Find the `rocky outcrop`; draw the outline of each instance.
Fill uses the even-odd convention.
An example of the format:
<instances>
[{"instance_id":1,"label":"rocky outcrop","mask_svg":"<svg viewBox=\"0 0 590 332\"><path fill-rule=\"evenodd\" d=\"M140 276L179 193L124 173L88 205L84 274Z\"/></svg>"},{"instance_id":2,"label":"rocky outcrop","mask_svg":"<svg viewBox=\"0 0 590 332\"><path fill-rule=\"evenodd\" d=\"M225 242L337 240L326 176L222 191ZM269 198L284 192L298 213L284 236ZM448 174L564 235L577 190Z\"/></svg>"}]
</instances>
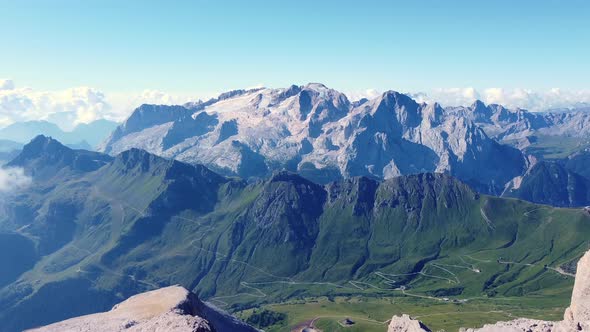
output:
<instances>
[{"instance_id":1,"label":"rocky outcrop","mask_svg":"<svg viewBox=\"0 0 590 332\"><path fill-rule=\"evenodd\" d=\"M571 330L586 331L590 331L590 250L581 259L578 263L575 282L570 307L566 311L564 315L564 320L559 325L565 329L568 328Z\"/></svg>"},{"instance_id":2,"label":"rocky outcrop","mask_svg":"<svg viewBox=\"0 0 590 332\"><path fill-rule=\"evenodd\" d=\"M460 332L549 332L554 331L555 323L553 322L536 320L520 318L512 321L504 322L499 322L495 324L487 324L481 328L475 329L461 329Z\"/></svg>"},{"instance_id":3,"label":"rocky outcrop","mask_svg":"<svg viewBox=\"0 0 590 332\"><path fill-rule=\"evenodd\" d=\"M58 141L50 137L39 135L28 144L23 147L22 152L6 165L8 167L16 167L23 168L26 174L31 176L36 180L47 180L55 176L62 178L74 174L88 173L96 170L110 162L113 158L103 154L95 152L83 150L76 150L66 147Z\"/></svg>"},{"instance_id":4,"label":"rocky outcrop","mask_svg":"<svg viewBox=\"0 0 590 332\"><path fill-rule=\"evenodd\" d=\"M431 330L426 327L422 322L413 319L409 316L405 314L401 316L393 316L388 327L388 332L430 332Z\"/></svg>"},{"instance_id":5,"label":"rocky outcrop","mask_svg":"<svg viewBox=\"0 0 590 332\"><path fill-rule=\"evenodd\" d=\"M204 304L192 293L180 286L171 286L136 295L116 305L109 311L70 319L40 328L29 330L31 332L60 332L64 331L77 332L121 331L144 332L152 331L165 332L204 332L237 331L252 332L257 330Z\"/></svg>"}]
</instances>

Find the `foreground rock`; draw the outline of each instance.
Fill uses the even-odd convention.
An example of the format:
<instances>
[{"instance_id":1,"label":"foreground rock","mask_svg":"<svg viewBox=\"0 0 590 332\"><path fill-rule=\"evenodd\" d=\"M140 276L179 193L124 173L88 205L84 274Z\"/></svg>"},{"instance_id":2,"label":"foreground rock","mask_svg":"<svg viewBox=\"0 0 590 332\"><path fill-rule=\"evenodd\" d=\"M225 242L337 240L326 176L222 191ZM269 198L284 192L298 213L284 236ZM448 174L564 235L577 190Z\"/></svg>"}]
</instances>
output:
<instances>
[{"instance_id":1,"label":"foreground rock","mask_svg":"<svg viewBox=\"0 0 590 332\"><path fill-rule=\"evenodd\" d=\"M555 331L555 323L553 322L536 320L520 318L512 321L504 322L499 322L495 324L488 324L481 328L477 329L463 329L460 331L469 332L546 332Z\"/></svg>"},{"instance_id":2,"label":"foreground rock","mask_svg":"<svg viewBox=\"0 0 590 332\"><path fill-rule=\"evenodd\" d=\"M578 262L575 282L572 295L570 306L565 312L564 317L564 321L560 322L559 327L564 330L590 331L590 250Z\"/></svg>"},{"instance_id":3,"label":"foreground rock","mask_svg":"<svg viewBox=\"0 0 590 332\"><path fill-rule=\"evenodd\" d=\"M136 295L113 307L110 311L74 318L36 329L30 330L30 332L61 332L65 331L78 332L121 331L146 332L150 331L167 332L221 332L225 331L248 332L253 332L257 330L218 310L208 306L199 300L196 295L179 286L172 286Z\"/></svg>"},{"instance_id":4,"label":"foreground rock","mask_svg":"<svg viewBox=\"0 0 590 332\"><path fill-rule=\"evenodd\" d=\"M426 327L422 322L412 319L407 315L400 316L393 316L388 327L388 332L430 332L431 330Z\"/></svg>"}]
</instances>

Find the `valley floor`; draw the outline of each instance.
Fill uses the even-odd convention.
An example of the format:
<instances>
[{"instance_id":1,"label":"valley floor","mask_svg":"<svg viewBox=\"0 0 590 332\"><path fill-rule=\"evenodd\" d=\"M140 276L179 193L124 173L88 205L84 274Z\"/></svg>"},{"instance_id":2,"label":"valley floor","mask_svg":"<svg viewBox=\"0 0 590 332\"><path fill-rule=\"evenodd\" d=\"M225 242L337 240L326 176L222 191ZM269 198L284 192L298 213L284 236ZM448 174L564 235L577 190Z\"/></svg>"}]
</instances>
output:
<instances>
[{"instance_id":1,"label":"valley floor","mask_svg":"<svg viewBox=\"0 0 590 332\"><path fill-rule=\"evenodd\" d=\"M286 322L264 328L266 332L281 331L295 331L300 332L302 328L312 326L321 331L352 331L381 332L386 331L391 316L405 313L422 321L434 331L457 331L462 327L480 327L488 323L493 323L522 317L551 320L562 320L564 308L568 306L570 295L568 291L557 294L540 294L536 296L524 297L503 297L473 300L468 303L459 303L443 302L405 296L391 297L363 298L354 296L330 298L323 297L306 299L262 306L259 310L266 309L287 314L288 318ZM239 318L246 319L252 314L253 310L247 310L236 313ZM355 323L348 326L342 323L347 317Z\"/></svg>"}]
</instances>

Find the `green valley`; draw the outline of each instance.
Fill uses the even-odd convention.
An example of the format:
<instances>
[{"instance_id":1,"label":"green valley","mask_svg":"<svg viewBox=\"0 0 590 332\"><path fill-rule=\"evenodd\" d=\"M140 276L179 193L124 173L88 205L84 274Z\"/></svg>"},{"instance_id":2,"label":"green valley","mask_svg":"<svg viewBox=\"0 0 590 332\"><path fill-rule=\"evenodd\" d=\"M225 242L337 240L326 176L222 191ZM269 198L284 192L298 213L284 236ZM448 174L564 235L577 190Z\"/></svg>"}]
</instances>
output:
<instances>
[{"instance_id":1,"label":"green valley","mask_svg":"<svg viewBox=\"0 0 590 332\"><path fill-rule=\"evenodd\" d=\"M380 181L360 177L319 185L289 172L277 172L269 179L250 182L220 176L203 167L167 160L133 148L113 158L68 149L55 141L41 136L25 147L22 154L8 166L21 167L33 177L35 185L6 200L7 212L0 220L2 232L15 237L14 242L29 252L27 265L13 263L9 258L1 260L14 274L6 276L0 294L0 322L9 330L16 330L106 309L132 294L168 285L181 284L213 304L246 317L257 307L288 314L280 330L318 317L317 326L330 326L349 316L370 332L370 324L387 320L393 314L402 312L417 315L435 329L446 329L520 316L548 318L563 311L571 292L575 262L587 250L590 233L590 215L583 209L563 209L529 203L521 200L480 195L461 182L445 174L417 174ZM23 321L20 317L35 311L34 320ZM59 308L67 300L69 312ZM455 317L452 312L466 313Z\"/></svg>"}]
</instances>

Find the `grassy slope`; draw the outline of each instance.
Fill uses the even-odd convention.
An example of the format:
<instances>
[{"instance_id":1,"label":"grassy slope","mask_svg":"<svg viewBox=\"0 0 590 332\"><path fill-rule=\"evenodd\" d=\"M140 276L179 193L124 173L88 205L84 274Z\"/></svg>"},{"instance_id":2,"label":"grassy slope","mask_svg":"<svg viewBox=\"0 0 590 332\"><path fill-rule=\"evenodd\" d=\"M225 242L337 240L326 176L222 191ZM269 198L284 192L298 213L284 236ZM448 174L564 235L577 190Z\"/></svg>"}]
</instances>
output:
<instances>
[{"instance_id":1,"label":"grassy slope","mask_svg":"<svg viewBox=\"0 0 590 332\"><path fill-rule=\"evenodd\" d=\"M314 318L322 311L331 316L336 310L351 316L385 321L394 313L443 313L453 309L476 312L466 318L423 318L427 322L445 328L461 324L504 319L507 312L528 314L543 318L566 305L573 280L543 266L556 267L579 257L586 248L590 229L590 218L580 210L550 208L515 200L483 196L478 198L461 186L453 183L441 183L423 193L397 192L398 185L388 184L378 188L373 203L355 183L344 189L324 206L311 251L302 251L290 230L300 213L312 213L305 210L307 195L316 187L303 183L284 188L279 184L257 184L245 187L236 181L219 186L216 207L210 212L183 208L151 220L142 215L150 203L168 189L159 178L151 174L133 181L118 173L96 173L82 180L94 184L86 189L68 185L57 189L56 196L78 197L85 207L79 215L73 241L40 261L31 271L22 276L18 284L33 287L31 297L23 297L25 311L35 311L38 303L50 300L55 292L75 293L92 288L97 304L65 315L108 309L109 304L138 291L176 283L195 289L204 297L231 310L256 305L270 305L289 314L291 324ZM337 303L327 302L322 305L273 305L302 298L316 298L327 295L340 299ZM521 306L529 300L539 311L522 311ZM155 229L157 236L148 236L136 243L130 234L150 235ZM460 305L441 301L442 297L469 301ZM443 294L459 287L462 293L452 296ZM480 312L495 311L499 306L503 312L484 315ZM333 319L327 318L317 324L333 324ZM268 217L269 224L261 228L259 222ZM367 312L368 305L383 308ZM264 208L260 211L256 208L260 202ZM407 287L404 295L399 286Z\"/></svg>"},{"instance_id":2,"label":"grassy slope","mask_svg":"<svg viewBox=\"0 0 590 332\"><path fill-rule=\"evenodd\" d=\"M268 309L289 314L286 325L270 327L267 331L285 331L302 323L317 319L314 325L326 331L368 331L382 332L386 330L387 322L393 315L408 314L423 321L428 326L435 331L441 330L456 331L461 327L476 327L502 320L509 320L518 317L527 317L554 320L559 320L563 315L563 308L569 300L569 294L559 294L558 298L553 297L533 296L522 298L502 298L475 300L468 304L456 304L441 302L436 302L399 296L378 298L365 298L357 296L347 297L336 297L331 301L326 298L307 298L303 301L291 301L283 304L267 305ZM344 328L337 323L346 318L351 318L356 324L352 327ZM250 310L237 313L238 317L246 318L251 314Z\"/></svg>"},{"instance_id":3,"label":"grassy slope","mask_svg":"<svg viewBox=\"0 0 590 332\"><path fill-rule=\"evenodd\" d=\"M321 299L319 303L303 304L268 304L271 309L289 314L289 322L291 326L322 316L331 316L317 320L316 326L332 331L337 330L337 321L349 316L357 319L358 325L352 330L367 331L383 331L383 326L374 322L363 322L362 319L370 319L382 322L389 319L391 315L405 313L418 316L434 329L454 330L462 326L479 326L485 323L517 317L527 317L545 319L559 319L569 301L573 278L546 269L545 265L555 267L577 258L587 247L588 219L584 212L539 206L516 200L510 200L506 207L505 201L490 197L483 197L481 205L490 220L495 221L497 228L503 220L518 222L519 231L515 243L512 247L495 249L467 247L447 251L441 258L425 265L429 276L420 275L405 286L412 287L405 292L420 296L429 296L432 290L456 287L465 287L461 295L447 297L459 300L469 299L466 303L454 304L438 299L405 296L401 291L389 290L375 290L374 287L388 288L381 278L363 278L372 284L363 292L344 284L342 288L332 287L332 295L345 294L349 301L337 300L333 302ZM305 294L314 294L311 287L305 287ZM453 279L457 277L458 281L441 280L436 277ZM450 272L444 271L433 265L439 264ZM298 293L290 288L289 293ZM479 269L479 274L472 270ZM275 289L276 294L282 293ZM513 262L520 264L507 264Z\"/></svg>"}]
</instances>

